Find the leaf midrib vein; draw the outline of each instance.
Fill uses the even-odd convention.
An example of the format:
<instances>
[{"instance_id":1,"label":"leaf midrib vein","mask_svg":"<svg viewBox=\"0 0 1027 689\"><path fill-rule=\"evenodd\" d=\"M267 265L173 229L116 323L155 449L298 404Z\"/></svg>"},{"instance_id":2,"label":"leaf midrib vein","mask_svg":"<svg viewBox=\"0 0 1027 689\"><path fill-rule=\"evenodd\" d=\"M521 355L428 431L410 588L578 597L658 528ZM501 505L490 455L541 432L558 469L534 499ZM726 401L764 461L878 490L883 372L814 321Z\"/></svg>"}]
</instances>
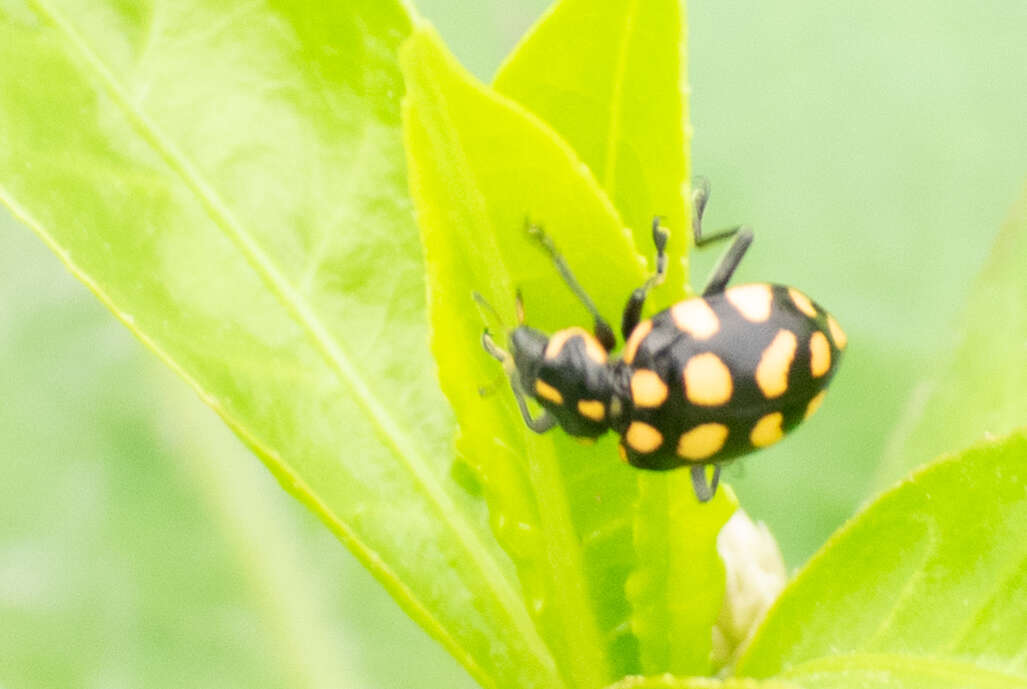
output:
<instances>
[{"instance_id":1,"label":"leaf midrib vein","mask_svg":"<svg viewBox=\"0 0 1027 689\"><path fill-rule=\"evenodd\" d=\"M603 173L603 187L610 197L615 197L614 188L616 181L616 169L623 104L622 102L628 50L636 17L638 0L630 0L625 12L624 27L618 47L617 57L613 73L613 85L611 99L611 108L608 134L606 140L606 148Z\"/></svg>"},{"instance_id":2,"label":"leaf midrib vein","mask_svg":"<svg viewBox=\"0 0 1027 689\"><path fill-rule=\"evenodd\" d=\"M340 345L334 340L320 321L306 306L286 280L214 191L181 153L177 152L159 129L132 103L114 76L68 22L42 0L32 0L38 13L53 23L77 49L85 63L103 82L115 103L123 110L145 139L201 201L214 223L242 252L246 260L303 328L330 365L355 393L357 401L377 427L385 442L407 466L445 522L451 529L513 620L519 619L523 606L518 595L509 587L507 578L491 558L469 525L463 523L455 506L429 471L426 463L359 375ZM533 645L526 639L526 647Z\"/></svg>"}]
</instances>

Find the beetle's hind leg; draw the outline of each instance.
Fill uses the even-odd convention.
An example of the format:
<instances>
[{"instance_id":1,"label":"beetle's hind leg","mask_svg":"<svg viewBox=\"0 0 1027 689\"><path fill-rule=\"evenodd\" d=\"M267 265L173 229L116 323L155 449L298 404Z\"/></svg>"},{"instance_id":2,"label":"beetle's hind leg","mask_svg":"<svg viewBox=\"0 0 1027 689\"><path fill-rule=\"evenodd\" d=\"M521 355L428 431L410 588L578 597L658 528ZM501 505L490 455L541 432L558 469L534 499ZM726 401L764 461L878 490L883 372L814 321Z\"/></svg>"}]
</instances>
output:
<instances>
[{"instance_id":1,"label":"beetle's hind leg","mask_svg":"<svg viewBox=\"0 0 1027 689\"><path fill-rule=\"evenodd\" d=\"M691 224L694 242L695 246L700 248L712 243L731 237L738 233L742 226L732 227L709 234L704 234L702 228L702 220L711 191L709 180L701 175L693 179L692 201L691 205L692 213Z\"/></svg>"},{"instance_id":2,"label":"beetle's hind leg","mask_svg":"<svg viewBox=\"0 0 1027 689\"><path fill-rule=\"evenodd\" d=\"M702 228L702 219L710 194L710 183L705 177L698 177L693 180L692 205L692 227L694 246L699 248L724 239L735 237L734 241L728 250L718 263L702 292L703 297L723 292L753 240L752 230L748 226L742 225L704 235Z\"/></svg>"},{"instance_id":3,"label":"beetle's hind leg","mask_svg":"<svg viewBox=\"0 0 1027 689\"><path fill-rule=\"evenodd\" d=\"M721 467L716 464L714 467L712 480L707 484L706 465L698 465L691 467L691 476L693 484L693 488L697 499L701 504L709 501L715 496L719 481Z\"/></svg>"},{"instance_id":4,"label":"beetle's hind leg","mask_svg":"<svg viewBox=\"0 0 1027 689\"><path fill-rule=\"evenodd\" d=\"M746 225L731 229L731 233L736 235L734 241L717 265L702 292L702 296L708 296L723 292L753 240L752 230Z\"/></svg>"},{"instance_id":5,"label":"beetle's hind leg","mask_svg":"<svg viewBox=\"0 0 1027 689\"><path fill-rule=\"evenodd\" d=\"M532 431L541 434L553 428L557 423L556 419L547 409L536 417L532 416L527 404L525 393L521 388L513 358L508 352L497 345L486 328L482 334L481 342L483 347L488 354L502 363L506 372L520 412L525 423Z\"/></svg>"}]
</instances>

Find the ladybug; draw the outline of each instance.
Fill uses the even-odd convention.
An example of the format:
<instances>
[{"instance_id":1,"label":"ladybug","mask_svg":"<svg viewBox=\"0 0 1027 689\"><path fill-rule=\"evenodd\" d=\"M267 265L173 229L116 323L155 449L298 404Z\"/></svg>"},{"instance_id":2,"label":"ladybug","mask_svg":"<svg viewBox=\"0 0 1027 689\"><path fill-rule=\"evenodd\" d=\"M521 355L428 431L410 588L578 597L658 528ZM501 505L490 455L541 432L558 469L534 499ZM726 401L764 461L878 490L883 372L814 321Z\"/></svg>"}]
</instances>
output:
<instances>
[{"instance_id":1,"label":"ladybug","mask_svg":"<svg viewBox=\"0 0 1027 689\"><path fill-rule=\"evenodd\" d=\"M592 333L575 326L549 335L524 324L522 304L518 295L518 325L509 335L509 352L499 347L486 329L481 340L486 352L503 363L524 422L540 434L558 425L571 436L592 440L611 429L620 435L620 457L634 467L653 471L689 466L696 496L703 503L714 496L722 463L775 443L820 407L847 343L846 335L832 315L794 287L763 283L726 286L754 238L746 225L703 236L701 221L710 190L707 181L699 179L693 194L692 231L697 248L732 236L734 240L699 297L683 300L645 320L640 318L648 291L663 281L667 261L665 250L668 234L657 216L651 227L656 251L656 273L630 295L622 315L621 331L625 343L619 357L609 356L616 343L614 334L547 235L535 226L528 229L550 254L564 281L595 319ZM531 397L544 409L538 416L531 415L526 398ZM706 467L715 467L708 483Z\"/></svg>"}]
</instances>

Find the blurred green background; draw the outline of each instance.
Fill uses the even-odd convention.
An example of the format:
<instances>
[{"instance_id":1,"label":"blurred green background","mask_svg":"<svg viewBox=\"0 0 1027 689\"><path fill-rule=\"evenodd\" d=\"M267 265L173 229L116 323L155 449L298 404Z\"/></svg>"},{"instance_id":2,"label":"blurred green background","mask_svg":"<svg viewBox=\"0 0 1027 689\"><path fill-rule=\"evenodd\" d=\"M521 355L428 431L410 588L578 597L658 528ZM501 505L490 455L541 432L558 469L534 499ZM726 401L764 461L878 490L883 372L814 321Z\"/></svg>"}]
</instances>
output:
<instances>
[{"instance_id":1,"label":"blurred green background","mask_svg":"<svg viewBox=\"0 0 1027 689\"><path fill-rule=\"evenodd\" d=\"M205 407L100 306L31 232L0 214L0 477L0 688L105 687L474 687L461 668L409 621L333 538L287 496ZM750 222L758 236L739 278L793 283L834 312L850 335L850 351L821 413L788 441L727 471L748 512L772 525L790 566L799 566L874 489L878 462L919 378L947 351L964 296L1027 173L1027 48L1027 4L1018 1L829 3L703 0L689 6L694 170L713 180L710 226ZM489 80L505 55L547 4L541 1L423 0L418 4L475 74ZM716 256L695 256L693 284L700 284Z\"/></svg>"}]
</instances>

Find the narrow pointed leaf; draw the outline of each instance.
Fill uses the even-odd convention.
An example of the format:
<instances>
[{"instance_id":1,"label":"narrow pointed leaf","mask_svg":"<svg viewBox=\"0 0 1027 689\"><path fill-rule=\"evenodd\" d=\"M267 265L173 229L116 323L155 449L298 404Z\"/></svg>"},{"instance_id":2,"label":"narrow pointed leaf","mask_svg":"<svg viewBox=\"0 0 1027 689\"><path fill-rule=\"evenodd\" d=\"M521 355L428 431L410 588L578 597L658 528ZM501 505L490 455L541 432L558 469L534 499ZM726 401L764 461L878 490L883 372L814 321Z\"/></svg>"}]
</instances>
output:
<instances>
[{"instance_id":1,"label":"narrow pointed leaf","mask_svg":"<svg viewBox=\"0 0 1027 689\"><path fill-rule=\"evenodd\" d=\"M529 324L549 331L575 324L591 327L587 313L560 281L549 257L525 231L526 219L544 225L604 314L617 313L629 288L643 280L641 266L615 212L589 172L558 137L522 108L482 87L457 65L427 28L408 42L402 59L408 86L406 120L412 189L427 252L433 344L444 389L461 421L459 450L481 479L498 538L518 562L527 600L570 686L598 687L612 678L610 625L625 618L622 590L613 589L613 613L602 606L612 595L605 582L611 567L625 569L631 554L623 552L612 563L590 560L591 546L609 536L618 537L629 523L616 523L632 494L633 470L620 464L609 440L587 449L569 440L560 430L541 437L529 432L517 412L500 365L481 350L480 337L488 312L475 310L471 292L478 291L495 307L508 328L514 321L514 293L521 288ZM494 391L485 398L479 391L484 385ZM502 341L500 324L489 323Z\"/></svg>"},{"instance_id":2,"label":"narrow pointed leaf","mask_svg":"<svg viewBox=\"0 0 1027 689\"><path fill-rule=\"evenodd\" d=\"M562 0L536 25L502 66L494 86L546 120L588 164L632 232L642 254L652 256L651 218L658 214L672 231L667 280L649 299L650 310L661 308L685 295L689 210L685 193L689 180L685 30L684 6L679 0L595 2ZM719 613L723 592L723 570L716 549L716 535L733 510L733 501L722 497L709 507L695 503L687 471L661 475L639 475L638 501L632 528L637 566L627 590L633 607L631 626L639 640L641 659L622 657L621 671L671 672L702 675L710 671L711 629ZM624 545L608 538L602 546L614 551Z\"/></svg>"},{"instance_id":3,"label":"narrow pointed leaf","mask_svg":"<svg viewBox=\"0 0 1027 689\"><path fill-rule=\"evenodd\" d=\"M735 671L740 676L787 678L809 687L844 687L870 684L901 687L1027 687L1027 541L1022 537L1027 525L1027 434L1019 432L1003 440L979 445L960 454L935 462L883 495L832 538L782 594Z\"/></svg>"},{"instance_id":4,"label":"narrow pointed leaf","mask_svg":"<svg viewBox=\"0 0 1027 689\"><path fill-rule=\"evenodd\" d=\"M640 642L642 670L647 673L670 672L677 675L708 675L712 668L712 628L719 615L725 588L724 567L717 550L717 535L736 508L738 503L729 488L723 486L711 502L701 505L694 497L691 480L687 469L665 474L644 475L639 478L639 502L635 517L634 534L639 561L628 582L628 595L633 607L632 626Z\"/></svg>"},{"instance_id":5,"label":"narrow pointed leaf","mask_svg":"<svg viewBox=\"0 0 1027 689\"><path fill-rule=\"evenodd\" d=\"M523 607L514 572L480 520L478 505L448 481L453 422L435 381L428 351L421 252L407 197L399 106L403 86L395 55L411 23L398 3L362 1L338 5L225 3L24 2L0 1L0 197L132 331L193 386L292 492L322 519L369 567L407 611L448 648L484 686L540 686L553 664Z\"/></svg>"},{"instance_id":6,"label":"narrow pointed leaf","mask_svg":"<svg viewBox=\"0 0 1027 689\"><path fill-rule=\"evenodd\" d=\"M639 250L652 261L651 221L658 214L672 231L669 247L670 260L665 285L654 291L653 302L662 303L681 297L687 277L685 262L689 231L687 193L689 179L686 42L684 6L682 0L616 0L600 3L589 0L562 0L534 27L500 69L494 87L539 115L562 136L591 169L631 230Z\"/></svg>"}]
</instances>

